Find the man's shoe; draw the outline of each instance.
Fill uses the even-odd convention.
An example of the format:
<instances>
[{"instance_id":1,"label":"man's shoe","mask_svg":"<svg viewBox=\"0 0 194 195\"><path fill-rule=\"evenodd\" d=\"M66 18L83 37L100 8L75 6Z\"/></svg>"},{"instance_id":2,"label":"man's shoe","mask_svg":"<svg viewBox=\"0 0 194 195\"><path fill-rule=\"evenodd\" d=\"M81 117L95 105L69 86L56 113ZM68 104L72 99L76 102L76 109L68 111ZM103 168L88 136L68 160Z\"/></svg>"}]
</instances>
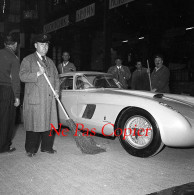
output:
<instances>
[{"instance_id":1,"label":"man's shoe","mask_svg":"<svg viewBox=\"0 0 194 195\"><path fill-rule=\"evenodd\" d=\"M27 152L27 156L30 157L32 157L36 155L37 154L33 153Z\"/></svg>"},{"instance_id":2,"label":"man's shoe","mask_svg":"<svg viewBox=\"0 0 194 195\"><path fill-rule=\"evenodd\" d=\"M48 151L46 150L41 150L41 152L45 152L51 154L58 153L56 152L58 151L53 149Z\"/></svg>"},{"instance_id":3,"label":"man's shoe","mask_svg":"<svg viewBox=\"0 0 194 195\"><path fill-rule=\"evenodd\" d=\"M15 148L11 148L11 147L6 151L9 153L11 153L15 151L17 149Z\"/></svg>"}]
</instances>

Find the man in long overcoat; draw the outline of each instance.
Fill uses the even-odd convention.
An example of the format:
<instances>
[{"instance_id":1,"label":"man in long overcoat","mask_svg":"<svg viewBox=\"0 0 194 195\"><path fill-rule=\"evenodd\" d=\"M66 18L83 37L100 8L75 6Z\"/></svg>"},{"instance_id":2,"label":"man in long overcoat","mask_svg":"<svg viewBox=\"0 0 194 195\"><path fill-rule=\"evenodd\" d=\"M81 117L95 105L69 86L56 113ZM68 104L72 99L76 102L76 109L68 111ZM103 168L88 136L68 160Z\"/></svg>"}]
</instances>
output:
<instances>
[{"instance_id":1,"label":"man in long overcoat","mask_svg":"<svg viewBox=\"0 0 194 195\"><path fill-rule=\"evenodd\" d=\"M19 73L21 81L25 83L25 91L23 107L24 125L25 130L26 128L26 137L25 148L28 156L30 157L34 156L37 152L41 142L41 152L46 152L52 154L56 152L53 148L54 137L51 130L51 123L57 130L58 124L56 102L55 98L43 74L45 73L56 92L58 92L59 88L59 82L58 73L56 67L54 63L50 58L46 56L48 49L50 36L45 34L40 34L35 39L35 44L36 52L24 58L21 64L20 73ZM37 62L41 64L40 68Z\"/></svg>"}]
</instances>

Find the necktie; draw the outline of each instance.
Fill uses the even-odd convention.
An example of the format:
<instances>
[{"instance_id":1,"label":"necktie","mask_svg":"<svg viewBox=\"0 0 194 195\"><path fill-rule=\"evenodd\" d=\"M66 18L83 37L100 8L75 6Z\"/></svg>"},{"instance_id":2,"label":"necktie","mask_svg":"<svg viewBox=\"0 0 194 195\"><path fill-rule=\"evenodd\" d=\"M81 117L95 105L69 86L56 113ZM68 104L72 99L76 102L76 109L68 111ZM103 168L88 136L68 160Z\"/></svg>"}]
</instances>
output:
<instances>
[{"instance_id":1,"label":"necktie","mask_svg":"<svg viewBox=\"0 0 194 195\"><path fill-rule=\"evenodd\" d=\"M42 57L42 61L44 65L45 71L45 72L48 76L48 68L46 58L46 56L40 56Z\"/></svg>"},{"instance_id":2,"label":"necktie","mask_svg":"<svg viewBox=\"0 0 194 195\"><path fill-rule=\"evenodd\" d=\"M46 66L46 57L45 56L41 56L42 57L42 61Z\"/></svg>"},{"instance_id":3,"label":"necktie","mask_svg":"<svg viewBox=\"0 0 194 195\"><path fill-rule=\"evenodd\" d=\"M42 58L42 62L44 63L45 67L47 67L47 63L46 58L45 56L41 56Z\"/></svg>"}]
</instances>

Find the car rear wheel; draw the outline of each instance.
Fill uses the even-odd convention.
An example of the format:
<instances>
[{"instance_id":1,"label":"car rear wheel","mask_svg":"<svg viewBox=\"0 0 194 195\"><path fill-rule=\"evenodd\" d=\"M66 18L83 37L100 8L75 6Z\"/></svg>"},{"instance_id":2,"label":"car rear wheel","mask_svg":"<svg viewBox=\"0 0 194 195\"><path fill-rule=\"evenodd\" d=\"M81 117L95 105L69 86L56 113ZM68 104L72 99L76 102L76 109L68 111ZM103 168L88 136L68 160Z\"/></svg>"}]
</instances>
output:
<instances>
[{"instance_id":1,"label":"car rear wheel","mask_svg":"<svg viewBox=\"0 0 194 195\"><path fill-rule=\"evenodd\" d=\"M148 157L152 156L156 154L162 149L164 145L161 140L160 133L158 126L155 120L151 114L144 110L140 108L128 108L128 109L124 111L118 119L117 128L120 128L121 133L120 131L119 141L120 139L121 144L126 151L130 154L134 156L141 157Z\"/></svg>"}]
</instances>

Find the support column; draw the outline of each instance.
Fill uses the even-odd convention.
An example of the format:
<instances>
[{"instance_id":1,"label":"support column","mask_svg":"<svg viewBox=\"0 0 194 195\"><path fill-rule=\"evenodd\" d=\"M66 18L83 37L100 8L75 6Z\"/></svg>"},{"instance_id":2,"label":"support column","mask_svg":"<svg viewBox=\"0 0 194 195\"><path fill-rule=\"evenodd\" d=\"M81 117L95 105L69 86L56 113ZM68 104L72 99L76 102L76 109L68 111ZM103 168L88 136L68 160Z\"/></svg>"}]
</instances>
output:
<instances>
[{"instance_id":1,"label":"support column","mask_svg":"<svg viewBox=\"0 0 194 195\"><path fill-rule=\"evenodd\" d=\"M111 27L110 22L111 22L109 14L109 0L104 0L104 10L103 25L103 29L104 33L103 31L104 39L104 62L103 71L107 72L107 71L111 64L111 56L110 52L111 48L111 37L112 39L111 29L110 29Z\"/></svg>"}]
</instances>

